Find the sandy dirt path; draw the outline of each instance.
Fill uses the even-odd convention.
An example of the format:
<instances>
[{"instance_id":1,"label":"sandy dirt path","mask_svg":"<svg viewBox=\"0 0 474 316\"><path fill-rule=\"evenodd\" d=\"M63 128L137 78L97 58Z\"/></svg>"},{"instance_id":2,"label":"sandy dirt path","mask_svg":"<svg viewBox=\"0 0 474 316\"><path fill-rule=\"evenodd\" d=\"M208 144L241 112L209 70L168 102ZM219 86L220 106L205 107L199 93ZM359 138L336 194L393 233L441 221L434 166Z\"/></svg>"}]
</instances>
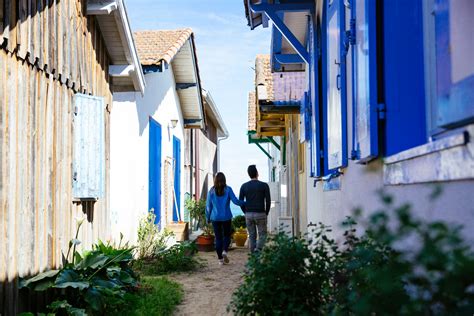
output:
<instances>
[{"instance_id":1,"label":"sandy dirt path","mask_svg":"<svg viewBox=\"0 0 474 316\"><path fill-rule=\"evenodd\" d=\"M230 264L219 266L215 252L199 252L198 256L203 262L203 267L194 272L170 275L170 278L183 285L184 293L184 300L177 308L175 315L189 315L198 316L203 315L207 316L222 315L230 315L233 313L227 313L227 307L231 300L232 294L242 281L242 277L248 257L248 249L237 248L229 251Z\"/></svg>"}]
</instances>

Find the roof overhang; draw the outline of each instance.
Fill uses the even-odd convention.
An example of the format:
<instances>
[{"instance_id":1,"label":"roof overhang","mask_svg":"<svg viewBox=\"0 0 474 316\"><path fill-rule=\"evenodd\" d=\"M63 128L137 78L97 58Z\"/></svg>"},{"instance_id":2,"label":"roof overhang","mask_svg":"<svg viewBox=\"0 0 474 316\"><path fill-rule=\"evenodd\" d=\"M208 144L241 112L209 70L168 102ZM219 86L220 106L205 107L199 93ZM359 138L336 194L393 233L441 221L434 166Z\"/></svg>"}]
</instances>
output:
<instances>
[{"instance_id":1,"label":"roof overhang","mask_svg":"<svg viewBox=\"0 0 474 316\"><path fill-rule=\"evenodd\" d=\"M145 88L145 80L134 42L125 6L122 0L88 0L87 5L87 14L96 17L100 29L110 58L111 64L109 68L109 74L111 77L111 87L114 92L133 91L140 91L143 95Z\"/></svg>"},{"instance_id":2,"label":"roof overhang","mask_svg":"<svg viewBox=\"0 0 474 316\"><path fill-rule=\"evenodd\" d=\"M208 106L209 112L209 117L211 121L212 121L216 124L218 136L220 138L225 138L229 137L229 133L222 118L214 101L210 93L207 91L203 89L203 95L205 102Z\"/></svg>"},{"instance_id":3,"label":"roof overhang","mask_svg":"<svg viewBox=\"0 0 474 316\"><path fill-rule=\"evenodd\" d=\"M271 64L273 71L281 72L288 71L305 71L305 63L309 63L308 45L309 33L309 21L308 12L311 13L315 11L315 4L314 0L281 0L276 3L272 0L244 0L246 15L249 27L253 29L258 26L268 27L268 21L271 20L273 25L272 27Z\"/></svg>"},{"instance_id":4,"label":"roof overhang","mask_svg":"<svg viewBox=\"0 0 474 316\"><path fill-rule=\"evenodd\" d=\"M184 127L193 129L204 128L205 122L203 99L201 84L196 52L195 51L194 37L192 34L189 38L178 51L171 61L174 76L176 85L176 90L180 100L181 109L183 114L184 123ZM162 63L166 63L164 60Z\"/></svg>"}]
</instances>

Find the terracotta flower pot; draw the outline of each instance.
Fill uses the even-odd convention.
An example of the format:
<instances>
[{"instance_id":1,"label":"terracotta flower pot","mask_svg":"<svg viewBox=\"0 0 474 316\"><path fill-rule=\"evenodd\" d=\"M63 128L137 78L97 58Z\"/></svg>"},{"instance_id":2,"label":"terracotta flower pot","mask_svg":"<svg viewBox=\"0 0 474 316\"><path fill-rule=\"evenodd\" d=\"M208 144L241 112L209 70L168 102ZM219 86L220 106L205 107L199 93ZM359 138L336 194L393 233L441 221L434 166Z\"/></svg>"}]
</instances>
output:
<instances>
[{"instance_id":1,"label":"terracotta flower pot","mask_svg":"<svg viewBox=\"0 0 474 316\"><path fill-rule=\"evenodd\" d=\"M245 243L247 239L247 231L244 229L240 229L236 231L233 236L235 242L238 247L244 247Z\"/></svg>"},{"instance_id":2,"label":"terracotta flower pot","mask_svg":"<svg viewBox=\"0 0 474 316\"><path fill-rule=\"evenodd\" d=\"M210 235L201 235L197 237L196 242L197 247L199 251L207 252L215 250L214 249L214 236Z\"/></svg>"}]
</instances>

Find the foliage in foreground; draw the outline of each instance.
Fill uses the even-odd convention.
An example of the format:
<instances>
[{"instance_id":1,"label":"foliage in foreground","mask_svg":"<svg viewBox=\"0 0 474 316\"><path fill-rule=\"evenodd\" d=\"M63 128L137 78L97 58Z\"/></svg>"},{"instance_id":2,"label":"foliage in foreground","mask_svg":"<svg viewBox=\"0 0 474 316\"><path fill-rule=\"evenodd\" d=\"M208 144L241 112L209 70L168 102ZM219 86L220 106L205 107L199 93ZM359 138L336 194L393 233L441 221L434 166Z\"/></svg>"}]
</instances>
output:
<instances>
[{"instance_id":1,"label":"foliage in foreground","mask_svg":"<svg viewBox=\"0 0 474 316\"><path fill-rule=\"evenodd\" d=\"M139 258L147 258L152 257L159 252L167 248L167 243L174 234L170 231L165 229L160 233L158 225L155 224L156 215L154 213L152 208L147 214L147 215L140 220L138 231L138 238L137 253Z\"/></svg>"},{"instance_id":2,"label":"foliage in foreground","mask_svg":"<svg viewBox=\"0 0 474 316\"><path fill-rule=\"evenodd\" d=\"M161 251L150 257L136 260L133 264L133 268L137 270L140 274L147 275L160 275L173 272L182 272L194 270L200 264L194 256L197 251L196 245L192 242L185 241L181 243L176 244L169 248Z\"/></svg>"},{"instance_id":3,"label":"foliage in foreground","mask_svg":"<svg viewBox=\"0 0 474 316\"><path fill-rule=\"evenodd\" d=\"M75 246L80 242L74 238L69 245L74 249L72 252L68 251L63 267L57 270L50 270L28 279L21 280L20 287L34 291L40 291L52 290L56 299L49 307L54 312L64 312L71 315L100 314L106 312L112 312L122 310L126 303L126 297L129 292L133 291L137 284L137 277L130 267L130 263L133 258L132 251L134 250L126 245L117 247L99 241L91 251L86 251L82 255L75 251ZM69 261L69 253L73 255Z\"/></svg>"},{"instance_id":4,"label":"foliage in foreground","mask_svg":"<svg viewBox=\"0 0 474 316\"><path fill-rule=\"evenodd\" d=\"M140 281L141 290L137 293L133 295L131 306L133 306L133 312L130 308L128 315L171 315L178 304L182 301L183 295L183 290L181 285L164 277L142 277Z\"/></svg>"},{"instance_id":5,"label":"foliage in foreground","mask_svg":"<svg viewBox=\"0 0 474 316\"><path fill-rule=\"evenodd\" d=\"M443 222L426 222L412 217L409 204L394 208L391 196L382 195L387 210L373 214L364 225L367 229L361 234L356 231L356 221L361 221L360 212L355 212L354 219L348 218L343 224L346 229L343 237L344 242L341 246L329 237L330 229L321 224L312 234L312 240L301 238L290 238L281 233L273 237L260 254L250 258L244 282L234 294L230 308L238 315L472 315L474 308L474 254L461 238L460 227L452 227Z\"/></svg>"}]
</instances>

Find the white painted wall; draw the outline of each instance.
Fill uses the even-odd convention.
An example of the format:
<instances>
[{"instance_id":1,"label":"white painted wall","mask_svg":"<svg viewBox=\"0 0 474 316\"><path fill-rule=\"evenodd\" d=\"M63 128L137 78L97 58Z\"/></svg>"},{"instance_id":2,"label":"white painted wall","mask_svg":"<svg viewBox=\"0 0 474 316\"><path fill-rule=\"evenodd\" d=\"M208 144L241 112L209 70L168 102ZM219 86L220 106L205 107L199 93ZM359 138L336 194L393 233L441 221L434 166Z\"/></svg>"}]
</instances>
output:
<instances>
[{"instance_id":1,"label":"white painted wall","mask_svg":"<svg viewBox=\"0 0 474 316\"><path fill-rule=\"evenodd\" d=\"M179 99L175 89L175 82L171 65L167 70L145 75L146 84L147 88L143 97L138 93L115 93L111 121L111 194L110 199L112 234L115 239L119 238L120 233L123 233L125 240L135 244L137 237L137 231L140 219L148 212L148 195L149 123L150 116L162 126L162 167L166 157L173 157L173 135L181 140L181 192L181 214L184 208L184 130L184 124ZM164 219L164 210L163 169L162 172L162 189L161 218ZM169 127L171 119L177 119L179 124L174 128Z\"/></svg>"},{"instance_id":2,"label":"white painted wall","mask_svg":"<svg viewBox=\"0 0 474 316\"><path fill-rule=\"evenodd\" d=\"M379 210L382 206L377 191L382 190L394 196L396 206L405 203L411 204L415 216L430 220L442 220L452 223L465 225L464 233L468 240L474 241L474 231L471 226L474 222L474 179L465 180L433 182L395 185L384 185L384 163L380 160L375 160L365 166L349 160L349 166L343 169L344 174L340 177L341 183L341 190L324 192L322 182L318 182L314 187L314 178L307 177L307 197L308 223L316 223L321 222L334 227L334 233L341 233L340 223L356 208L362 208L366 214ZM456 158L450 160L444 159L440 153L435 153L429 157L418 157L410 159L411 167L420 173L427 168L435 168L439 174L446 172L447 167L457 165L461 166L461 172L467 175L472 171L474 145L472 141L474 133L474 124L467 128L471 136L471 142L461 147L450 149L456 152ZM347 63L347 124L348 153L352 148L352 98L351 49L346 59ZM437 185L442 188L442 195L432 202L429 197ZM417 178L422 178L415 172L410 172L409 176L415 183ZM309 147L307 146L306 157L309 162ZM350 12L346 10L346 18L350 19ZM309 163L305 165L309 175ZM408 166L400 165L401 170ZM322 7L318 6L319 13Z\"/></svg>"}]
</instances>

